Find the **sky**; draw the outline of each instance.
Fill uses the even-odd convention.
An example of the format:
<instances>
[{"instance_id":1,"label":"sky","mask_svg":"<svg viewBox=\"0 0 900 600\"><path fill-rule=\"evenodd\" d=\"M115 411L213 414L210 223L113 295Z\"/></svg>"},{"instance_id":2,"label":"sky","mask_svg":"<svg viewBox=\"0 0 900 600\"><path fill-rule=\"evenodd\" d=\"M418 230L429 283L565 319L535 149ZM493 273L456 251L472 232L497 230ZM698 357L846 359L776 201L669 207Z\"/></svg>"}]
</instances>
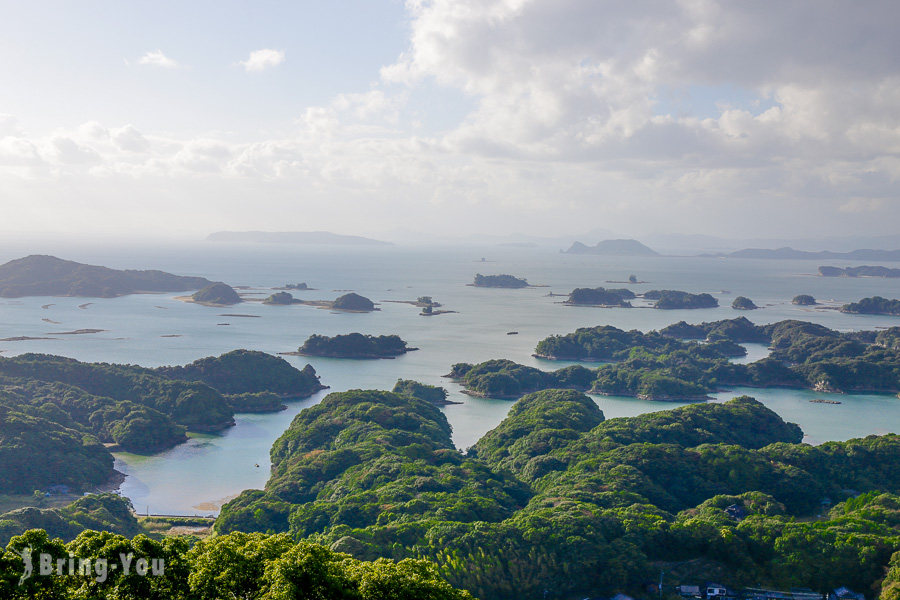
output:
<instances>
[{"instance_id":1,"label":"sky","mask_svg":"<svg viewBox=\"0 0 900 600\"><path fill-rule=\"evenodd\" d=\"M218 230L315 231L386 237L404 231L460 236L475 233L563 236L600 228L636 237L653 232L715 235L735 238L894 234L900 219L900 4L893 0L757 0L750 2L695 0L407 0L121 2L117 0L0 2L0 233L21 235L154 236L200 239Z\"/></svg>"}]
</instances>

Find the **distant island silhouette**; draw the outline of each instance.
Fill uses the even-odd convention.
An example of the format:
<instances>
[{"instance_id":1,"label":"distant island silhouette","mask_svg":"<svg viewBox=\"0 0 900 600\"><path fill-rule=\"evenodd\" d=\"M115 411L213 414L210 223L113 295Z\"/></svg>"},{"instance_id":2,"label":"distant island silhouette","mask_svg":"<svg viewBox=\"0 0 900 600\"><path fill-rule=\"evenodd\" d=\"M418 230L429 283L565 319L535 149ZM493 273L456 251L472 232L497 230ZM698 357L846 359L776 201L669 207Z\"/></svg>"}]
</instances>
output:
<instances>
[{"instance_id":1,"label":"distant island silhouette","mask_svg":"<svg viewBox=\"0 0 900 600\"><path fill-rule=\"evenodd\" d=\"M198 290L214 283L204 278L180 276L157 270L118 270L105 267L84 264L47 255L31 255L26 257L10 261L0 266L0 297L13 298L32 296L64 296L109 298L143 292L168 292Z\"/></svg>"},{"instance_id":2,"label":"distant island silhouette","mask_svg":"<svg viewBox=\"0 0 900 600\"><path fill-rule=\"evenodd\" d=\"M212 233L207 236L206 241L224 242L305 244L316 245L393 245L393 243L359 236L345 235L322 231L304 232L274 232L252 231L222 231Z\"/></svg>"},{"instance_id":3,"label":"distant island silhouette","mask_svg":"<svg viewBox=\"0 0 900 600\"><path fill-rule=\"evenodd\" d=\"M588 246L578 241L574 242L569 249L561 252L568 254L584 254L614 256L660 256L662 255L638 241L633 239L614 239L610 240L604 240L598 243L594 246Z\"/></svg>"},{"instance_id":4,"label":"distant island silhouette","mask_svg":"<svg viewBox=\"0 0 900 600\"><path fill-rule=\"evenodd\" d=\"M774 249L762 249L754 248L741 250L729 253L701 254L700 257L731 258L770 259L821 260L850 260L883 261L889 262L900 261L900 250L859 249L848 252L835 252L827 251L813 252L797 250L789 247Z\"/></svg>"}]
</instances>

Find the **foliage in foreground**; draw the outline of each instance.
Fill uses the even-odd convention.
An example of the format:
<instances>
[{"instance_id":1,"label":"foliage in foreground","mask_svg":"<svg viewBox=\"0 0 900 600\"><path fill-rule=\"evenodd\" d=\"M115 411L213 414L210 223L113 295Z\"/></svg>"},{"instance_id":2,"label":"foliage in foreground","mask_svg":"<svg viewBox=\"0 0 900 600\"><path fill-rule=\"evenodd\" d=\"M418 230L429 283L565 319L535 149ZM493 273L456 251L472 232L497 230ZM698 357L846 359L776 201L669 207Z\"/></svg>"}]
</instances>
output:
<instances>
[{"instance_id":1,"label":"foliage in foreground","mask_svg":"<svg viewBox=\"0 0 900 600\"><path fill-rule=\"evenodd\" d=\"M440 577L434 565L421 560L363 562L309 542L295 543L289 536L236 533L198 542L192 548L187 538L178 537L155 541L141 534L132 539L107 532L85 531L67 545L42 530L31 530L12 539L0 559L0 597L11 600L41 598L63 600L112 598L124 600L216 600L223 598L282 600L302 598L319 598L331 600L381 600L389 598L416 600L464 600L473 598L467 592L456 590ZM63 567L60 574L40 575L39 568L41 554L51 556L53 565L61 558ZM23 580L25 571L23 553L28 555L35 572ZM69 571L69 558L74 557L75 569ZM78 570L78 564L88 565L84 573Z\"/></svg>"}]
</instances>

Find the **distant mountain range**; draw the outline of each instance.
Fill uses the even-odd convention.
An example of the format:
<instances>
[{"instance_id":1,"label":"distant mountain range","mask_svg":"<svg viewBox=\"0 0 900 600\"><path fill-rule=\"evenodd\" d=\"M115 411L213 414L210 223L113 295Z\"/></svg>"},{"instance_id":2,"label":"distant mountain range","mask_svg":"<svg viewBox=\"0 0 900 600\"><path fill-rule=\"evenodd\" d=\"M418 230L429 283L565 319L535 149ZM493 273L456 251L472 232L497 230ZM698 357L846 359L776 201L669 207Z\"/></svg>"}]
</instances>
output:
<instances>
[{"instance_id":1,"label":"distant mountain range","mask_svg":"<svg viewBox=\"0 0 900 600\"><path fill-rule=\"evenodd\" d=\"M333 245L393 245L392 243L359 236L345 235L322 231L306 232L276 232L246 231L242 232L232 231L219 231L207 236L206 241L227 242L273 243L304 244Z\"/></svg>"},{"instance_id":2,"label":"distant mountain range","mask_svg":"<svg viewBox=\"0 0 900 600\"><path fill-rule=\"evenodd\" d=\"M813 252L797 250L789 247L774 249L746 249L728 253L706 254L699 256L714 257L764 259L826 260L852 260L888 262L893 261L900 261L900 250L887 250L861 249L848 252L833 252L829 251Z\"/></svg>"},{"instance_id":3,"label":"distant mountain range","mask_svg":"<svg viewBox=\"0 0 900 600\"><path fill-rule=\"evenodd\" d=\"M50 296L113 297L141 292L169 292L197 290L213 283L205 278L179 276L156 270L120 270L74 262L47 255L32 255L0 265L0 297Z\"/></svg>"},{"instance_id":4,"label":"distant mountain range","mask_svg":"<svg viewBox=\"0 0 900 600\"><path fill-rule=\"evenodd\" d=\"M613 239L611 240L604 240L598 243L594 246L588 246L578 241L574 242L570 248L563 252L569 254L583 254L613 256L662 256L647 246L633 239Z\"/></svg>"}]
</instances>

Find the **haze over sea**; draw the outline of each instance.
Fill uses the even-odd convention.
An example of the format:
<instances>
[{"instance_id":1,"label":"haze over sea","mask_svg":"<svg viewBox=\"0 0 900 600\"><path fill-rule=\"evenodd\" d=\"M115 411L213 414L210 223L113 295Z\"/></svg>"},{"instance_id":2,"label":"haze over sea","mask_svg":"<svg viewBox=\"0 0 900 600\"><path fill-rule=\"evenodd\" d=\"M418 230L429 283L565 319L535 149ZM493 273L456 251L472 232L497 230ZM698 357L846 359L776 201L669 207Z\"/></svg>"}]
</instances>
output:
<instances>
[{"instance_id":1,"label":"haze over sea","mask_svg":"<svg viewBox=\"0 0 900 600\"><path fill-rule=\"evenodd\" d=\"M286 356L298 369L310 362L330 389L305 400L290 402L288 410L273 415L237 415L237 425L220 435L194 435L189 442L153 457L117 454L117 468L129 475L120 489L141 513L188 514L215 513L223 501L247 488L262 488L269 475L268 449L301 409L319 402L328 392L359 388L391 389L399 377L445 387L459 404L444 408L459 448L466 448L503 419L512 402L465 396L457 385L441 377L455 363L504 358L550 371L570 363L537 360L531 356L536 343L546 336L602 324L648 332L681 320L693 323L745 316L758 324L800 318L843 331L900 325L900 317L845 315L831 308L869 296L899 297L900 280L868 278L823 278L815 275L819 262L675 257L643 258L566 255L551 247L326 246L198 243L161 246L68 245L64 243L0 243L0 263L37 253L114 268L158 269L181 275L194 275L259 289L242 290L263 298L283 284L304 282L318 291L293 292L300 299L333 299L348 289L376 301L411 300L427 295L456 313L422 318L411 304L382 302L378 312L366 314L340 313L304 306L268 306L252 302L223 309L174 301L175 294L143 294L111 299L39 297L0 300L0 338L55 337L59 339L0 342L3 356L32 352L56 354L87 361L134 363L149 367L178 364L240 348L276 353L296 350L311 333L333 335L356 331L367 334L396 334L419 350L393 360L360 361ZM741 394L752 395L790 421L800 424L811 444L900 431L900 399L891 395L830 395L811 391L736 389L716 395L719 402ZM547 297L547 293L566 294L576 287L621 287L630 274L647 283L630 286L635 292L666 288L712 293L720 300L720 308L695 310L608 309L562 306L563 297ZM627 398L593 396L607 418L664 410L678 405ZM511 274L543 287L523 289L483 289L466 286L478 274ZM744 313L729 307L737 294L747 296L763 309ZM790 300L800 293L812 295L826 306L812 309L791 305ZM48 333L101 328L102 333L54 336ZM762 345L749 345L749 361L767 353ZM840 405L807 402L814 398L836 399ZM852 266L845 261L832 261L835 266Z\"/></svg>"}]
</instances>

